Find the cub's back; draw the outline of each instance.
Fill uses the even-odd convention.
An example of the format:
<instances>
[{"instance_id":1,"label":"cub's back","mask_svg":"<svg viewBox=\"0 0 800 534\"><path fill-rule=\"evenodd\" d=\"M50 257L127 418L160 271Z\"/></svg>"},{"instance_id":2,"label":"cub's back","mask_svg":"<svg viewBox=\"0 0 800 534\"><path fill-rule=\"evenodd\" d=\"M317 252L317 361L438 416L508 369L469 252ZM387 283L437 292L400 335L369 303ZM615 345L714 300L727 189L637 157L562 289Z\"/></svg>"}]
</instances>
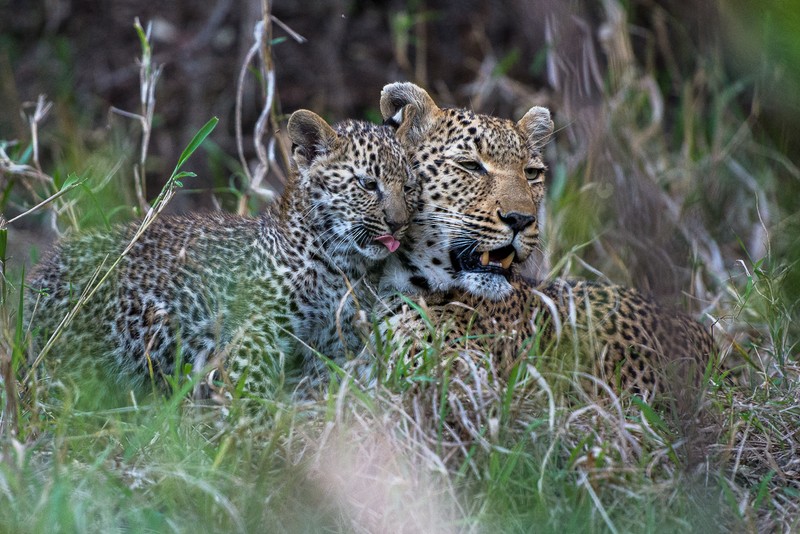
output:
<instances>
[{"instance_id":1,"label":"cub's back","mask_svg":"<svg viewBox=\"0 0 800 534\"><path fill-rule=\"evenodd\" d=\"M228 301L236 295L237 278L248 274L248 260L258 236L260 220L219 213L209 213L186 216L164 216L147 228L104 281L100 282L134 237L139 223L115 227L108 231L92 232L65 239L57 244L32 273L28 282L30 293L26 301L25 319L32 327L34 352L41 348L91 285L93 293L82 305L80 312L63 331L53 350L53 360L59 361L68 356L73 363L121 352L113 358L121 361L123 354L145 341L136 337L152 327L159 315L163 315L171 330L165 347L152 347L155 356L173 349L176 325L190 329L193 323L208 323L214 314L229 306ZM145 324L147 317L153 317L151 324Z\"/></svg>"}]
</instances>

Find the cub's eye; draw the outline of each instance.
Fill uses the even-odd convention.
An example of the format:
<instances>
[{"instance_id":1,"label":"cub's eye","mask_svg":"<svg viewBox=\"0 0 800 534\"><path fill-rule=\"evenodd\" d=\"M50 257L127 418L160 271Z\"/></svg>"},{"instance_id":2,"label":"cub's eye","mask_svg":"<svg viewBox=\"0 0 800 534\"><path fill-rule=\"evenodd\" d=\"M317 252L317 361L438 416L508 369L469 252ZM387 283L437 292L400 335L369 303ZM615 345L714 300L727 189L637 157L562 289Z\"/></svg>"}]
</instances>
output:
<instances>
[{"instance_id":1,"label":"cub's eye","mask_svg":"<svg viewBox=\"0 0 800 534\"><path fill-rule=\"evenodd\" d=\"M416 184L406 184L404 187L404 193L408 194L413 193L417 190Z\"/></svg>"},{"instance_id":2,"label":"cub's eye","mask_svg":"<svg viewBox=\"0 0 800 534\"><path fill-rule=\"evenodd\" d=\"M359 185L364 189L368 191L373 192L378 190L378 182L375 178L367 176L358 176L357 180Z\"/></svg>"},{"instance_id":3,"label":"cub's eye","mask_svg":"<svg viewBox=\"0 0 800 534\"><path fill-rule=\"evenodd\" d=\"M544 171L544 169L536 167L525 167L525 173L527 180L533 180L540 179Z\"/></svg>"},{"instance_id":4,"label":"cub's eye","mask_svg":"<svg viewBox=\"0 0 800 534\"><path fill-rule=\"evenodd\" d=\"M464 160L457 163L466 170L471 171L479 171L483 170L483 166L479 162L472 160Z\"/></svg>"}]
</instances>

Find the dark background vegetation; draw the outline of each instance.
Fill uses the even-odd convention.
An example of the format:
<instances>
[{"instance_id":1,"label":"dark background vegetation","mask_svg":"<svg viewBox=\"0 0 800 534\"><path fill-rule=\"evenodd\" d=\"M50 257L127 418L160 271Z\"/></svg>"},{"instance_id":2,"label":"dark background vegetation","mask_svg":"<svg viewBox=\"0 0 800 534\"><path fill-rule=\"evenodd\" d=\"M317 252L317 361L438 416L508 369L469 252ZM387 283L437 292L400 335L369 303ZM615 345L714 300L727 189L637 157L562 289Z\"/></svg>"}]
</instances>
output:
<instances>
[{"instance_id":1,"label":"dark background vegetation","mask_svg":"<svg viewBox=\"0 0 800 534\"><path fill-rule=\"evenodd\" d=\"M727 263L750 254L756 259L765 254L767 238L786 255L797 249L798 176L792 164L800 151L800 45L794 35L800 19L796 1L574 1L540 0L390 1L341 0L328 2L274 1L272 14L308 40L299 44L276 24L273 50L280 114L308 107L333 120L352 117L380 120L377 105L381 87L389 81L410 80L427 87L441 104L473 107L479 111L517 119L532 103L551 107L558 126L557 147L549 153L551 169L563 164L563 174L551 173L556 191L575 190L592 182L598 186L584 201L600 218L587 218L586 225L599 224L591 238L603 234L606 257L611 249L627 267L603 272L671 300L692 284L693 240L662 215L666 210L659 192L676 186L640 177L651 172L632 162L638 131L609 138L609 130L642 127L643 154L657 143L664 153L684 150L686 161L699 164L688 170L694 183L677 219L697 219ZM191 166L201 176L191 185L198 189L243 186L234 137L234 100L237 76L260 14L259 1L172 2L60 0L41 2L6 0L0 2L0 139L27 139L29 127L20 109L43 93L56 104L43 133L43 160L65 163L82 173L98 147L113 145L118 153L135 153L138 126L134 121L108 112L111 106L132 111L140 109L137 58L141 50L133 29L134 18L153 23L154 60L166 66L158 86L156 114L148 164L148 191L154 195L186 142L211 115L221 118L204 161L196 157ZM747 192L726 175L725 161L728 133L715 123L725 120L743 125L775 170L768 183L759 179ZM625 84L658 94L662 108L655 138L645 127L653 106L631 97L632 116L617 125L606 104L622 94ZM259 110L260 94L251 76L244 95L244 132L251 132ZM745 222L737 211L754 212L760 195L778 208L762 215L766 230ZM213 207L209 193L194 193L173 204L177 210ZM564 227L559 237L579 243L587 229ZM621 18L630 39L620 45L615 17ZM748 148L744 166L759 167L759 155ZM698 162L711 151L711 163ZM251 140L246 142L249 157L253 157ZM794 269L787 276L799 281Z\"/></svg>"}]
</instances>

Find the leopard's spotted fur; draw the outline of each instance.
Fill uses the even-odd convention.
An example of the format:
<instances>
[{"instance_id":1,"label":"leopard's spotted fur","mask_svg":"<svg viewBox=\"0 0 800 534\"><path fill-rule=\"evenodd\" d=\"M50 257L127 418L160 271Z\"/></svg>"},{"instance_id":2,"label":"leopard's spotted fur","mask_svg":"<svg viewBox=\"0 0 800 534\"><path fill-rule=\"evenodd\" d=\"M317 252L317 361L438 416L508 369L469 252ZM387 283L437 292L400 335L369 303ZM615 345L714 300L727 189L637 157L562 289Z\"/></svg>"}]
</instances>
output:
<instances>
[{"instance_id":1,"label":"leopard's spotted fur","mask_svg":"<svg viewBox=\"0 0 800 534\"><path fill-rule=\"evenodd\" d=\"M715 344L707 330L688 316L662 308L633 289L607 284L558 280L546 282L527 281L519 277L519 265L538 244L537 214L544 191L544 166L540 151L553 131L548 110L535 106L517 123L460 109L440 109L423 89L407 82L387 85L382 92L381 109L385 120L397 127L397 135L418 175L422 190L421 210L415 215L405 244L389 262L381 285L387 290L396 289L440 303L427 309L435 325L447 324L447 340L463 342L470 335L489 340L490 353L500 368L510 369L510 364L525 352L522 347L533 335L543 334L542 344L558 342L556 334L573 330L585 359L586 370L609 379L618 389L652 393L668 362L697 362L701 370ZM426 337L427 329L415 312L397 314L391 321L398 330ZM544 330L537 330L536 316L548 316ZM513 264L500 261L513 252ZM480 351L463 354L485 354Z\"/></svg>"},{"instance_id":2,"label":"leopard's spotted fur","mask_svg":"<svg viewBox=\"0 0 800 534\"><path fill-rule=\"evenodd\" d=\"M456 288L492 299L500 299L510 294L508 262L518 263L524 261L538 244L539 230L537 217L544 190L545 166L540 152L554 130L549 111L541 107L533 107L517 123L460 109L440 109L423 89L409 83L396 83L384 88L380 106L387 123L397 126L397 137L407 150L410 162L418 177L421 189L420 209L414 217L403 247L387 264L381 285L388 290L398 290L410 294L447 291ZM481 266L481 257L488 254L488 265Z\"/></svg>"},{"instance_id":3,"label":"leopard's spotted fur","mask_svg":"<svg viewBox=\"0 0 800 534\"><path fill-rule=\"evenodd\" d=\"M698 386L708 357L714 350L714 343L706 328L683 313L665 308L634 289L612 284L575 280L558 280L543 282L511 278L513 291L507 298L497 301L460 292L433 296L438 301L425 307L426 316L442 337L437 342L456 347L465 354L492 355L492 365L502 378L520 363L536 362L536 356L545 350L561 362L545 365L542 370L558 371L568 376L585 373L598 378L618 392L635 393L645 398L664 393L666 384L671 396ZM416 340L418 347L431 339L431 332L414 311L407 309L391 319L393 331L399 338Z\"/></svg>"},{"instance_id":4,"label":"leopard's spotted fur","mask_svg":"<svg viewBox=\"0 0 800 534\"><path fill-rule=\"evenodd\" d=\"M349 120L333 128L312 112L300 110L289 119L288 130L293 143L294 172L280 203L256 219L220 213L160 218L147 229L62 334L47 361L62 360L65 371L89 362L113 377L132 383L141 382L150 372L172 374L177 353L197 370L220 356L234 384L244 377L244 390L254 395L266 393L282 369L284 358L298 351L295 336L313 347L325 347L328 356L341 360L346 351L360 347L357 337L348 331L355 309L349 287L358 287L367 272L390 254L389 246L405 232L415 199L416 185L403 152L387 128ZM33 274L29 282L28 314L41 346L84 291L96 267L106 258L106 267L119 256L137 227L133 225L106 233L96 233L63 240ZM324 365L306 353L305 369L312 373ZM345 340L340 339L336 318L344 330Z\"/></svg>"}]
</instances>

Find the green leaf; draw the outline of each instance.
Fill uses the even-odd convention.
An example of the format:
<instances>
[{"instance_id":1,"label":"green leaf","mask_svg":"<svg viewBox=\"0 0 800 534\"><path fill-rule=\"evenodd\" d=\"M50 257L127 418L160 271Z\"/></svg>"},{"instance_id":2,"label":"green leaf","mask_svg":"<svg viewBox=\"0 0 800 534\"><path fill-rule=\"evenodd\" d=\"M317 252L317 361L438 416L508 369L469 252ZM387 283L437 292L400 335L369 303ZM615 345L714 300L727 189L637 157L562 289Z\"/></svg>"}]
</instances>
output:
<instances>
[{"instance_id":1,"label":"green leaf","mask_svg":"<svg viewBox=\"0 0 800 534\"><path fill-rule=\"evenodd\" d=\"M182 171L172 177L172 182L175 186L179 187L183 187L182 178L189 178L196 177L196 173L188 171Z\"/></svg>"},{"instance_id":2,"label":"green leaf","mask_svg":"<svg viewBox=\"0 0 800 534\"><path fill-rule=\"evenodd\" d=\"M179 159L175 169L173 172L173 178L177 175L178 171L189 157L193 154L206 138L215 128L219 120L217 117L212 117L195 135L182 153Z\"/></svg>"},{"instance_id":3,"label":"green leaf","mask_svg":"<svg viewBox=\"0 0 800 534\"><path fill-rule=\"evenodd\" d=\"M777 472L774 470L770 470L759 483L755 499L754 500L753 507L755 510L759 510L764 499L768 495L769 491L769 484Z\"/></svg>"},{"instance_id":4,"label":"green leaf","mask_svg":"<svg viewBox=\"0 0 800 534\"><path fill-rule=\"evenodd\" d=\"M111 226L110 222L106 214L102 203L98 199L92 190L89 186L85 184L85 179L78 184L74 184L81 186L83 191L92 201L95 205L97 211L102 219L106 229L110 230Z\"/></svg>"},{"instance_id":5,"label":"green leaf","mask_svg":"<svg viewBox=\"0 0 800 534\"><path fill-rule=\"evenodd\" d=\"M748 275L747 278L747 283L742 296L743 305L748 302L753 290L755 284L753 277Z\"/></svg>"},{"instance_id":6,"label":"green leaf","mask_svg":"<svg viewBox=\"0 0 800 534\"><path fill-rule=\"evenodd\" d=\"M7 228L0 228L0 260L3 264L3 270L5 270L5 265L7 246Z\"/></svg>"},{"instance_id":7,"label":"green leaf","mask_svg":"<svg viewBox=\"0 0 800 534\"><path fill-rule=\"evenodd\" d=\"M798 490L789 486L786 486L782 488L781 489L782 492L790 497L795 498L800 498L800 490Z\"/></svg>"},{"instance_id":8,"label":"green leaf","mask_svg":"<svg viewBox=\"0 0 800 534\"><path fill-rule=\"evenodd\" d=\"M7 228L0 228L0 259L2 276L0 276L0 306L5 306L9 294L6 279L7 253L7 235L8 233ZM24 288L24 278L23 279L23 284L19 287ZM24 290L20 290L20 294L24 294Z\"/></svg>"},{"instance_id":9,"label":"green leaf","mask_svg":"<svg viewBox=\"0 0 800 534\"><path fill-rule=\"evenodd\" d=\"M12 179L9 179L7 184L4 189L3 187L2 194L0 197L0 210L4 210L8 202L9 197L14 186L16 182Z\"/></svg>"},{"instance_id":10,"label":"green leaf","mask_svg":"<svg viewBox=\"0 0 800 534\"><path fill-rule=\"evenodd\" d=\"M139 38L142 50L142 57L149 57L151 54L151 48L145 31L140 22L138 18L135 20L134 27Z\"/></svg>"},{"instance_id":11,"label":"green leaf","mask_svg":"<svg viewBox=\"0 0 800 534\"><path fill-rule=\"evenodd\" d=\"M23 164L27 164L32 159L33 151L33 145L31 144L26 147L26 148L18 158L18 163Z\"/></svg>"},{"instance_id":12,"label":"green leaf","mask_svg":"<svg viewBox=\"0 0 800 534\"><path fill-rule=\"evenodd\" d=\"M191 178L196 177L196 173L188 171L182 171L172 176L172 180L176 182L181 179L186 178Z\"/></svg>"},{"instance_id":13,"label":"green leaf","mask_svg":"<svg viewBox=\"0 0 800 534\"><path fill-rule=\"evenodd\" d=\"M25 352L23 349L23 341L24 337L23 326L24 301L25 291L25 269L23 264L21 275L19 296L14 345L12 351L12 365L15 372L25 359Z\"/></svg>"},{"instance_id":14,"label":"green leaf","mask_svg":"<svg viewBox=\"0 0 800 534\"><path fill-rule=\"evenodd\" d=\"M722 494L725 500L729 506L731 510L733 510L736 516L741 519L743 517L738 505L738 501L736 496L725 481L721 479L721 486Z\"/></svg>"},{"instance_id":15,"label":"green leaf","mask_svg":"<svg viewBox=\"0 0 800 534\"><path fill-rule=\"evenodd\" d=\"M548 191L551 198L558 201L562 199L567 183L567 168L565 164L560 162L554 166L552 176L552 181Z\"/></svg>"},{"instance_id":16,"label":"green leaf","mask_svg":"<svg viewBox=\"0 0 800 534\"><path fill-rule=\"evenodd\" d=\"M492 73L493 77L505 76L518 61L520 57L520 52L518 48L513 48L510 52L505 55L495 66Z\"/></svg>"},{"instance_id":17,"label":"green leaf","mask_svg":"<svg viewBox=\"0 0 800 534\"><path fill-rule=\"evenodd\" d=\"M61 191L67 190L77 186L81 184L86 181L86 177L82 178L74 173L69 173L67 179L63 183L60 188Z\"/></svg>"},{"instance_id":18,"label":"green leaf","mask_svg":"<svg viewBox=\"0 0 800 534\"><path fill-rule=\"evenodd\" d=\"M668 428L668 426L658 413L648 404L644 400L637 396L633 396L631 399L633 404L637 405L648 422L654 427L665 432Z\"/></svg>"}]
</instances>

